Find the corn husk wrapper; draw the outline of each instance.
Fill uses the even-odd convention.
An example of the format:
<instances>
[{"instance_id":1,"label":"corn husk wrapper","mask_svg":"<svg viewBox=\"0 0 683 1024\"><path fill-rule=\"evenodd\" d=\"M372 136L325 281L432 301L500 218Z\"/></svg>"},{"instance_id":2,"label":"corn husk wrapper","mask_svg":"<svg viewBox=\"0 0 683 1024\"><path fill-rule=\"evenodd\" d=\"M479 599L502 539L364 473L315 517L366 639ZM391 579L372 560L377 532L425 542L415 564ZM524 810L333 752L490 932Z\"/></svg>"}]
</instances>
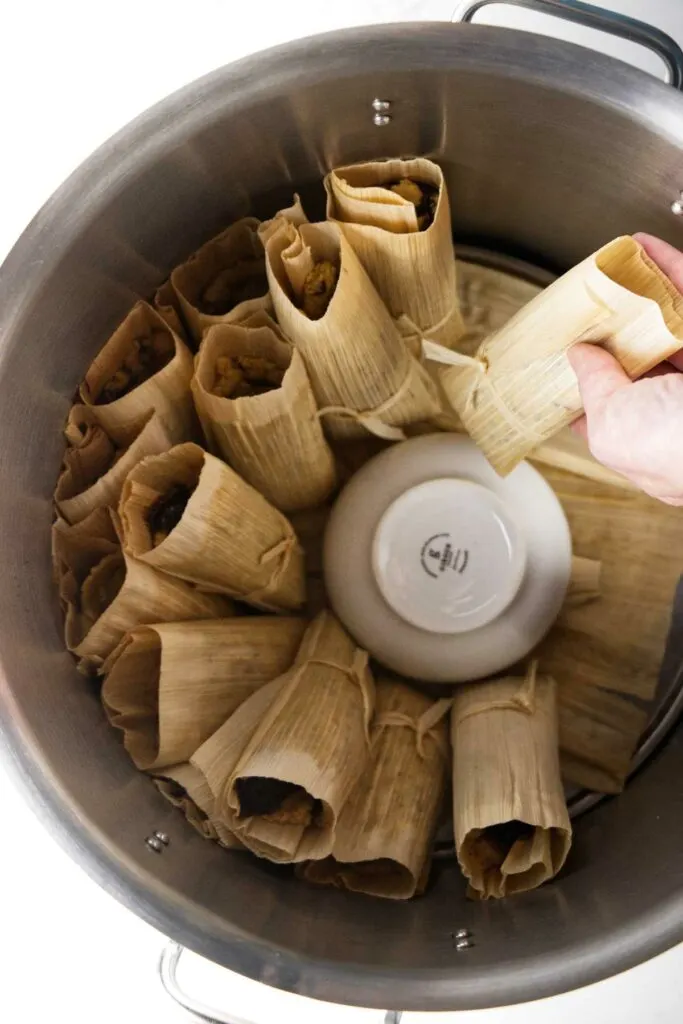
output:
<instances>
[{"instance_id":1,"label":"corn husk wrapper","mask_svg":"<svg viewBox=\"0 0 683 1024\"><path fill-rule=\"evenodd\" d=\"M498 898L535 888L556 875L563 865L571 844L571 827L560 776L556 695L555 683L548 677L537 677L534 665L524 679L509 677L456 688L453 701L451 736L453 748L454 822L457 858L470 884L469 894L475 898ZM532 827L530 834L520 838L502 836L494 830L514 821Z\"/></svg>"},{"instance_id":2,"label":"corn husk wrapper","mask_svg":"<svg viewBox=\"0 0 683 1024\"><path fill-rule=\"evenodd\" d=\"M193 372L192 354L178 335L174 334L159 313L145 302L138 302L103 347L91 365L80 388L80 398L83 404L91 408L97 421L118 446L129 446L152 413L156 413L160 419L175 436L190 437L194 428L194 415L190 384ZM135 341L149 337L156 332L168 333L172 338L176 352L169 362L155 374L119 398L105 404L97 404L99 395Z\"/></svg>"},{"instance_id":3,"label":"corn husk wrapper","mask_svg":"<svg viewBox=\"0 0 683 1024\"><path fill-rule=\"evenodd\" d=\"M389 898L406 899L414 896L428 876L433 839L446 788L450 754L446 716L451 706L451 700L434 701L399 682L378 680L376 695L376 712L372 727L370 764L352 792L339 818L331 857L303 865L300 874L305 880Z\"/></svg>"},{"instance_id":4,"label":"corn husk wrapper","mask_svg":"<svg viewBox=\"0 0 683 1024\"><path fill-rule=\"evenodd\" d=\"M598 559L587 558L579 556L572 556L570 579L563 607L578 607L596 601L600 596L601 592L600 577L602 565Z\"/></svg>"},{"instance_id":5,"label":"corn husk wrapper","mask_svg":"<svg viewBox=\"0 0 683 1024\"><path fill-rule=\"evenodd\" d=\"M408 350L402 336L349 244L333 223L296 225L283 216L266 234L266 267L276 316L285 334L302 355L327 432L333 437L362 436L366 431L393 441L405 437L402 426L429 418L439 411L437 391L429 375ZM298 308L307 274L319 260L329 260L339 265L339 279L326 311L320 319L312 320Z\"/></svg>"},{"instance_id":6,"label":"corn husk wrapper","mask_svg":"<svg viewBox=\"0 0 683 1024\"><path fill-rule=\"evenodd\" d=\"M582 684L648 700L654 696L669 631L673 604L683 562L676 554L683 549L683 521L678 510L623 488L602 487L591 481L548 470L543 473L555 489L569 522L575 555L601 561L599 600L586 604L566 602L540 650L542 668L556 679L560 689Z\"/></svg>"},{"instance_id":7,"label":"corn husk wrapper","mask_svg":"<svg viewBox=\"0 0 683 1024\"><path fill-rule=\"evenodd\" d=\"M204 590L226 594L268 610L298 609L306 600L303 556L290 523L253 488L221 461L193 444L183 444L164 454L146 459L130 473L124 485L120 505L124 550L149 566L193 583ZM154 548L146 518L154 503L175 484L182 484L194 489L179 523L161 543Z\"/></svg>"},{"instance_id":8,"label":"corn husk wrapper","mask_svg":"<svg viewBox=\"0 0 683 1024\"><path fill-rule=\"evenodd\" d=\"M167 425L156 413L151 414L126 449L116 449L95 417L92 407L77 405L71 409L65 433L75 439L80 436L80 440L65 451L63 466L55 491L55 503L61 516L70 523L78 523L97 508L117 505L126 475L146 456L166 451L187 437L179 436L172 424Z\"/></svg>"},{"instance_id":9,"label":"corn husk wrapper","mask_svg":"<svg viewBox=\"0 0 683 1024\"><path fill-rule=\"evenodd\" d=\"M537 447L529 456L530 460L541 465L561 470L584 477L597 483L639 492L638 487L620 474L604 466L593 457L586 442L569 428L565 427L555 435Z\"/></svg>"},{"instance_id":10,"label":"corn husk wrapper","mask_svg":"<svg viewBox=\"0 0 683 1024\"><path fill-rule=\"evenodd\" d=\"M80 668L86 672L98 669L126 632L140 625L153 622L229 617L234 610L231 602L216 595L203 594L182 581L167 576L122 553L117 543L112 538L113 530L108 510L99 509L73 527L59 519L53 524L52 538L53 558L62 606L65 610L65 640L67 648L80 659Z\"/></svg>"},{"instance_id":11,"label":"corn husk wrapper","mask_svg":"<svg viewBox=\"0 0 683 1024\"><path fill-rule=\"evenodd\" d=\"M179 336L189 347L193 347L193 341L188 338L188 333L183 322L180 303L169 278L155 291L153 306L175 334Z\"/></svg>"},{"instance_id":12,"label":"corn husk wrapper","mask_svg":"<svg viewBox=\"0 0 683 1024\"><path fill-rule=\"evenodd\" d=\"M228 849L243 849L241 842L228 830L222 827L220 822L214 823L210 817L213 809L213 798L202 774L191 763L183 763L164 768L163 774L155 777L154 782L160 793L175 807L181 810L190 825L205 838L213 840Z\"/></svg>"},{"instance_id":13,"label":"corn husk wrapper","mask_svg":"<svg viewBox=\"0 0 683 1024\"><path fill-rule=\"evenodd\" d=\"M473 356L482 342L493 333L501 329L514 315L539 294L553 279L553 275L547 274L543 285L530 281L507 270L503 271L465 259L457 258L457 271L458 299L465 330L458 339L457 346L458 352Z\"/></svg>"},{"instance_id":14,"label":"corn husk wrapper","mask_svg":"<svg viewBox=\"0 0 683 1024\"><path fill-rule=\"evenodd\" d=\"M200 622L175 622L137 628L125 636L103 665L102 672L106 677L102 690L102 699L111 723L124 733L124 746L139 769L157 773L168 766L186 761L254 691L291 668L307 624L304 620L284 617L241 617Z\"/></svg>"},{"instance_id":15,"label":"corn husk wrapper","mask_svg":"<svg viewBox=\"0 0 683 1024\"><path fill-rule=\"evenodd\" d=\"M560 688L558 698L561 774L568 781L593 791L613 794L623 790L639 740L647 724L648 712L620 695L573 682Z\"/></svg>"},{"instance_id":16,"label":"corn husk wrapper","mask_svg":"<svg viewBox=\"0 0 683 1024\"><path fill-rule=\"evenodd\" d=\"M366 768L369 748L369 727L374 705L374 684L368 668L366 652L359 650L332 615L324 611L309 627L292 670L260 690L239 708L223 727L196 752L191 761L204 775L215 798L214 813L254 854L277 862L288 863L323 858L331 853L340 813L353 788ZM321 802L322 813L303 824L298 816L289 821L276 821L260 816L241 817L237 781L252 778L276 779L300 786L310 798Z\"/></svg>"},{"instance_id":17,"label":"corn husk wrapper","mask_svg":"<svg viewBox=\"0 0 683 1024\"><path fill-rule=\"evenodd\" d=\"M408 160L375 161L336 169L325 177L328 219L336 221L394 318L405 316L418 328L420 334L448 347L454 347L465 330L457 299L455 258L453 248L450 209L443 173L438 165L424 158ZM383 186L407 178L430 185L440 191L432 222L425 230L419 230L415 204Z\"/></svg>"},{"instance_id":18,"label":"corn husk wrapper","mask_svg":"<svg viewBox=\"0 0 683 1024\"><path fill-rule=\"evenodd\" d=\"M204 430L213 450L220 455L248 482L276 507L286 512L318 505L327 498L336 485L334 457L325 438L311 387L301 355L282 338L273 321L264 314L258 327L256 317L250 321L255 326L225 325L213 327L207 333L197 360L192 386L195 402ZM281 386L264 394L232 399L213 394L217 358L223 356L248 356L266 359L285 371Z\"/></svg>"},{"instance_id":19,"label":"corn husk wrapper","mask_svg":"<svg viewBox=\"0 0 683 1024\"><path fill-rule=\"evenodd\" d=\"M615 356L632 379L639 376L683 346L683 300L673 285L634 239L626 235L612 241L553 283L479 347L475 357L445 352L440 378L448 399L468 431L498 472L505 475L532 451L579 415L582 409L577 380L566 356L569 349L579 341L601 344ZM439 358L433 349L429 358Z\"/></svg>"},{"instance_id":20,"label":"corn husk wrapper","mask_svg":"<svg viewBox=\"0 0 683 1024\"><path fill-rule=\"evenodd\" d=\"M256 309L268 306L263 247L258 234L259 220L248 217L237 221L194 253L188 261L175 269L170 279L185 321L195 342L199 347L205 330L216 324L240 321L243 316ZM215 302L230 295L232 290L245 288L256 293L252 297L237 302L223 314L210 313L203 299L208 291L215 294Z\"/></svg>"}]
</instances>

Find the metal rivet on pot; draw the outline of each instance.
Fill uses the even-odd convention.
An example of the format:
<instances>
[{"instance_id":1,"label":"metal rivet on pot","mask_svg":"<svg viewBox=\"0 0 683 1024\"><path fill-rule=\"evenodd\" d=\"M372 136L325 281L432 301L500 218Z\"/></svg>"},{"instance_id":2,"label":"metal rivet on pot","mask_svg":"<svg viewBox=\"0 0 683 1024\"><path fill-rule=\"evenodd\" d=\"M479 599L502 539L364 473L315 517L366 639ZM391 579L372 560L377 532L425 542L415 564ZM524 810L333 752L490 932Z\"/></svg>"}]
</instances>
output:
<instances>
[{"instance_id":1,"label":"metal rivet on pot","mask_svg":"<svg viewBox=\"0 0 683 1024\"><path fill-rule=\"evenodd\" d=\"M671 210L676 216L683 214L683 200L675 200L671 205Z\"/></svg>"},{"instance_id":2,"label":"metal rivet on pot","mask_svg":"<svg viewBox=\"0 0 683 1024\"><path fill-rule=\"evenodd\" d=\"M468 930L463 928L456 931L454 936L456 940L468 939L471 938L471 932Z\"/></svg>"},{"instance_id":3,"label":"metal rivet on pot","mask_svg":"<svg viewBox=\"0 0 683 1024\"><path fill-rule=\"evenodd\" d=\"M164 848L170 844L170 839L166 833L155 830L152 835L147 837L145 840L146 845L154 852L158 853L162 853Z\"/></svg>"},{"instance_id":4,"label":"metal rivet on pot","mask_svg":"<svg viewBox=\"0 0 683 1024\"><path fill-rule=\"evenodd\" d=\"M466 950L473 947L474 944L469 938L456 941L455 946L455 951L460 952Z\"/></svg>"},{"instance_id":5,"label":"metal rivet on pot","mask_svg":"<svg viewBox=\"0 0 683 1024\"><path fill-rule=\"evenodd\" d=\"M372 108L374 112L373 119L374 125L380 127L388 125L391 121L391 116L388 112L391 107L391 101L381 99L376 97L372 102Z\"/></svg>"}]
</instances>

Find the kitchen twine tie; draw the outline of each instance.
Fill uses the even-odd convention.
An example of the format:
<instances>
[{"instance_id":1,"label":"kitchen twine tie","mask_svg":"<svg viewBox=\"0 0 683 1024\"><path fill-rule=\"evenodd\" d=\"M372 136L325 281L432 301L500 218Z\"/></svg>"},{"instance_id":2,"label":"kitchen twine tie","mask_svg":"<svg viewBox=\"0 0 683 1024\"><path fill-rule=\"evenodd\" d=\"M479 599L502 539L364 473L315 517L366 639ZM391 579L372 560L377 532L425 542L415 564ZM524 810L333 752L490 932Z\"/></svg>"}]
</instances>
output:
<instances>
[{"instance_id":1,"label":"kitchen twine tie","mask_svg":"<svg viewBox=\"0 0 683 1024\"><path fill-rule=\"evenodd\" d=\"M489 374L490 367L484 351L474 357L450 350L427 339L422 339L422 349L424 358L429 362L435 362L460 368L476 370L476 375L472 381L466 400L466 407L474 408L480 388L485 387L495 407L505 421L516 433L535 446L546 440L547 434L532 428L512 411L496 388Z\"/></svg>"},{"instance_id":2,"label":"kitchen twine tie","mask_svg":"<svg viewBox=\"0 0 683 1024\"><path fill-rule=\"evenodd\" d=\"M287 572L294 554L301 551L298 540L291 526L287 522L287 531L284 538L261 554L259 561L259 566L267 566L275 562L271 577L263 587L244 595L232 595L247 602L259 601L263 598L267 598L276 590Z\"/></svg>"},{"instance_id":3,"label":"kitchen twine tie","mask_svg":"<svg viewBox=\"0 0 683 1024\"><path fill-rule=\"evenodd\" d=\"M524 679L516 692L509 698L478 702L473 704L460 713L456 713L456 724L460 724L467 719L482 713L498 710L516 711L528 715L533 715L535 708L535 695L537 676L538 661L534 660L531 664Z\"/></svg>"},{"instance_id":4,"label":"kitchen twine tie","mask_svg":"<svg viewBox=\"0 0 683 1024\"><path fill-rule=\"evenodd\" d=\"M413 356L409 355L409 361L407 373L398 389L384 402L373 409L361 411L352 409L345 406L326 406L318 410L317 415L318 419L331 415L352 419L375 436L388 441L398 441L406 439L406 434L400 427L389 425L381 418L390 412L395 405L402 400L409 391L416 377L415 371L424 374L424 383L428 391L436 395L433 383L424 370L421 363ZM407 341L406 336L402 334L403 340Z\"/></svg>"},{"instance_id":5,"label":"kitchen twine tie","mask_svg":"<svg viewBox=\"0 0 683 1024\"><path fill-rule=\"evenodd\" d=\"M417 752L422 760L426 757L424 742L427 736L434 742L440 754L447 759L448 755L448 744L442 735L436 731L436 727L450 710L453 703L452 699L443 698L437 701L418 718L414 718L400 711L387 711L379 714L376 718L374 723L378 734L386 728L409 728L415 732Z\"/></svg>"}]
</instances>

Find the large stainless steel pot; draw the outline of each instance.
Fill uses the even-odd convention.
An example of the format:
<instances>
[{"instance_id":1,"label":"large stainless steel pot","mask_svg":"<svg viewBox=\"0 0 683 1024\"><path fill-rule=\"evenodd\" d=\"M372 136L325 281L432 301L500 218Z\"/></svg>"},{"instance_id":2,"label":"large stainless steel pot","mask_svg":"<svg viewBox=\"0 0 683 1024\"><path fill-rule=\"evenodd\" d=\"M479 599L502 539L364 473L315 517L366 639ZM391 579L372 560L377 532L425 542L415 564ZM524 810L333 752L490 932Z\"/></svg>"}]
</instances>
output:
<instances>
[{"instance_id":1,"label":"large stainless steel pot","mask_svg":"<svg viewBox=\"0 0 683 1024\"><path fill-rule=\"evenodd\" d=\"M0 528L3 562L0 578L0 709L5 750L44 821L99 883L164 932L209 958L274 986L338 1002L409 1009L459 1009L515 1002L553 994L626 968L683 940L683 727L616 800L604 803L579 819L571 865L560 880L532 894L494 905L468 904L456 866L443 862L428 896L406 906L309 889L252 858L230 855L197 837L131 766L116 735L105 723L96 694L65 654L49 568L50 500L61 452L60 429L76 384L99 347L136 298L148 295L174 264L230 220L250 212L269 214L297 188L314 209L321 210L320 176L334 164L399 153L427 153L446 169L458 237L563 269L616 234L643 228L681 245L683 233L670 207L683 187L683 97L628 66L570 45L504 30L465 26L410 26L343 32L279 48L211 74L150 111L96 152L40 212L7 260L0 277ZM168 834L170 845L145 842L155 830ZM458 940L459 929L469 930L473 945Z\"/></svg>"}]
</instances>

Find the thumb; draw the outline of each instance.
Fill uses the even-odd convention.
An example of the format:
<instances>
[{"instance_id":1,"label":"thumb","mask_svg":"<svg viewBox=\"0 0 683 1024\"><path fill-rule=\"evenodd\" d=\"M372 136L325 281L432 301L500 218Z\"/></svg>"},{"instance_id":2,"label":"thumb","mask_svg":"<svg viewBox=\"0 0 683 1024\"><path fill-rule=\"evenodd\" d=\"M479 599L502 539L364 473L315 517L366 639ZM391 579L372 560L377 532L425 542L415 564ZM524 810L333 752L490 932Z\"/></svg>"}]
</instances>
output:
<instances>
[{"instance_id":1,"label":"thumb","mask_svg":"<svg viewBox=\"0 0 683 1024\"><path fill-rule=\"evenodd\" d=\"M618 361L604 349L593 344L579 343L571 348L568 353L569 362L577 377L584 409L590 421L592 412L596 412L616 393L630 386L632 382Z\"/></svg>"}]
</instances>

